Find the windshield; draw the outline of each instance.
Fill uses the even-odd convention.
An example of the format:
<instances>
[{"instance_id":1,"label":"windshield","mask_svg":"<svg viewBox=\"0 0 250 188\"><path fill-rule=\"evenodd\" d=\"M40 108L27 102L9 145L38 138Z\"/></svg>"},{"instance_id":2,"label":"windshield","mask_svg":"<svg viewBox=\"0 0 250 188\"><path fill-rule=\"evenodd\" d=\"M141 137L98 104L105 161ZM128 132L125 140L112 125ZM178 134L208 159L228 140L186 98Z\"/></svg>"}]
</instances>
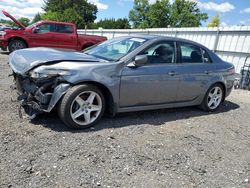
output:
<instances>
[{"instance_id":1,"label":"windshield","mask_svg":"<svg viewBox=\"0 0 250 188\"><path fill-rule=\"evenodd\" d=\"M132 38L118 38L110 40L107 41L95 47L89 49L85 51L85 53L96 57L110 61L117 61L140 46L145 42L146 42L146 39L142 38L136 38L130 37Z\"/></svg>"},{"instance_id":2,"label":"windshield","mask_svg":"<svg viewBox=\"0 0 250 188\"><path fill-rule=\"evenodd\" d=\"M39 23L40 22L35 22L37 23L34 23L30 25L29 24L26 28L28 29Z\"/></svg>"}]
</instances>

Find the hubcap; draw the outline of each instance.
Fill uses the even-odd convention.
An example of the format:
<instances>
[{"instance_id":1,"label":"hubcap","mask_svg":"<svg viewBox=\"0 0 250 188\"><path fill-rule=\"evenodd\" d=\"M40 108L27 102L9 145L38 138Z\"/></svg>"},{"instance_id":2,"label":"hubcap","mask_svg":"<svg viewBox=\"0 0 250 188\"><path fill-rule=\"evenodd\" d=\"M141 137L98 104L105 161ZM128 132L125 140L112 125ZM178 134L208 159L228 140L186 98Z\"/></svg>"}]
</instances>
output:
<instances>
[{"instance_id":1,"label":"hubcap","mask_svg":"<svg viewBox=\"0 0 250 188\"><path fill-rule=\"evenodd\" d=\"M74 99L74 100L71 105L71 109L70 110L71 114L71 118L72 118L74 122L80 125L88 125L90 124L96 120L100 114L102 109L102 101L100 95L93 91L86 91L81 93Z\"/></svg>"},{"instance_id":2,"label":"hubcap","mask_svg":"<svg viewBox=\"0 0 250 188\"><path fill-rule=\"evenodd\" d=\"M222 100L223 94L222 89L220 87L216 86L217 87L212 88L209 93L207 101L208 107L211 109L216 109L220 104Z\"/></svg>"}]
</instances>

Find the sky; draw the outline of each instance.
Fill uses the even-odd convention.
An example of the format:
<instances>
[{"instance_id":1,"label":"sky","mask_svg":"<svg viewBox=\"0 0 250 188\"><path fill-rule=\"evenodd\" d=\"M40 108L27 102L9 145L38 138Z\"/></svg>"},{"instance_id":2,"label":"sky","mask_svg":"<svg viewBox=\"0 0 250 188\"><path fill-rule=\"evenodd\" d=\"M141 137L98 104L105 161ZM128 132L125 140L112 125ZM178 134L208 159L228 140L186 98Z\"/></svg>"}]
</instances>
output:
<instances>
[{"instance_id":1,"label":"sky","mask_svg":"<svg viewBox=\"0 0 250 188\"><path fill-rule=\"evenodd\" d=\"M250 0L191 0L197 2L199 8L204 12L208 13L209 17L208 22L214 15L219 14L221 19L221 26L247 25L250 26ZM97 20L108 18L121 18L128 17L129 12L133 7L133 0L87 0L97 5L98 9ZM32 19L34 15L38 12L42 12L41 6L43 5L43 0L0 0L0 10L5 10L7 11L17 18L23 17L27 17ZM5 18L1 12L0 14L0 18ZM157 0L149 0L151 4ZM203 23L203 26L207 25L207 23Z\"/></svg>"}]
</instances>

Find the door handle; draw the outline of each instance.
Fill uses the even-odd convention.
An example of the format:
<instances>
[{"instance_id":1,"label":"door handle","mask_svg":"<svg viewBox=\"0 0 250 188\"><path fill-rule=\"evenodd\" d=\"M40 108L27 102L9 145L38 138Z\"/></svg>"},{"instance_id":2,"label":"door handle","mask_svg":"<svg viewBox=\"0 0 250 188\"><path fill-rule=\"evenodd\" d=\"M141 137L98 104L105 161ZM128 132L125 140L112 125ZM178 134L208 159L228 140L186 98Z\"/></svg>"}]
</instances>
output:
<instances>
[{"instance_id":1,"label":"door handle","mask_svg":"<svg viewBox=\"0 0 250 188\"><path fill-rule=\"evenodd\" d=\"M177 73L173 71L170 71L168 74L168 75L173 76L175 76Z\"/></svg>"}]
</instances>

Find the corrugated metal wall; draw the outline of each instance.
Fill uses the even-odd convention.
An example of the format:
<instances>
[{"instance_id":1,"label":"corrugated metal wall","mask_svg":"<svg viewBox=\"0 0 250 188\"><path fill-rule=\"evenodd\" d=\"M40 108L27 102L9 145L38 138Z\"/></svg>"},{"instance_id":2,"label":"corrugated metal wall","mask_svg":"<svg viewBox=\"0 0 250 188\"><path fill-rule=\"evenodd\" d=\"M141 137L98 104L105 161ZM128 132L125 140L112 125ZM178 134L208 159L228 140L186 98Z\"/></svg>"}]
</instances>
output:
<instances>
[{"instance_id":1,"label":"corrugated metal wall","mask_svg":"<svg viewBox=\"0 0 250 188\"><path fill-rule=\"evenodd\" d=\"M210 49L215 51L222 59L226 61L231 62L235 65L237 72L240 72L241 67L242 67L247 56L250 55L250 26L238 26L236 27L210 28L168 28L146 29L143 30L139 29L115 30L106 29L96 30L78 30L79 33L83 34L100 35L105 36L109 39L116 37L127 35L140 34L152 34L156 35L169 36L183 38L198 42L204 45Z\"/></svg>"}]
</instances>

